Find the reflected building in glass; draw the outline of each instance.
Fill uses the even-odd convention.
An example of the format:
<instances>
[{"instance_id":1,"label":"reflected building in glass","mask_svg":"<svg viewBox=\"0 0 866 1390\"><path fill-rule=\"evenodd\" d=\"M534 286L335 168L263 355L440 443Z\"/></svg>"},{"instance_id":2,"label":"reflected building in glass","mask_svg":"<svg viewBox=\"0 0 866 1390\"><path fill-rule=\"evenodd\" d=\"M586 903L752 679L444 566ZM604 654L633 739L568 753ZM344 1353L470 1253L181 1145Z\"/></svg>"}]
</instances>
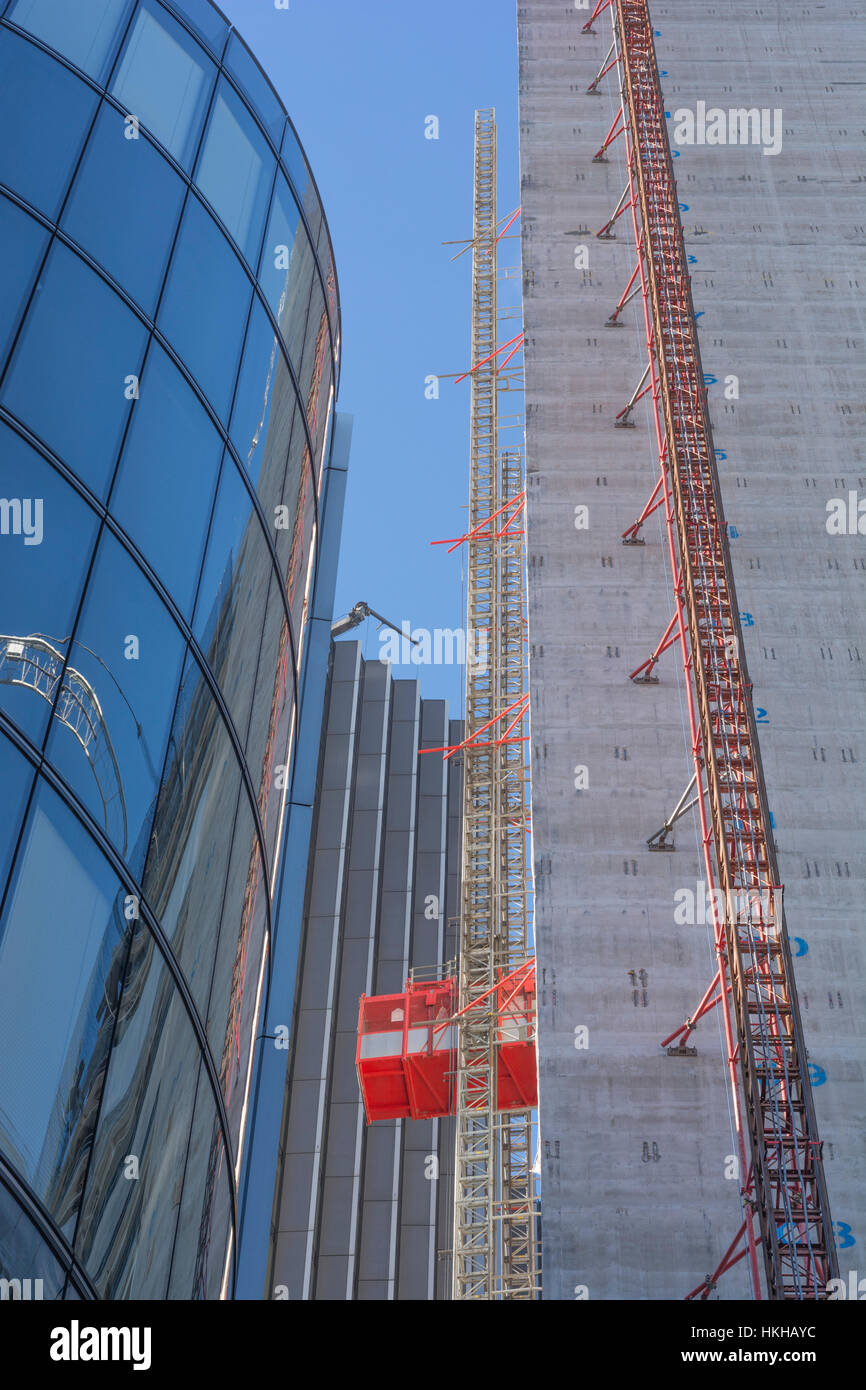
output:
<instances>
[{"instance_id":1,"label":"reflected building in glass","mask_svg":"<svg viewBox=\"0 0 866 1390\"><path fill-rule=\"evenodd\" d=\"M281 905L304 890L291 862L307 857L310 791L297 785L306 718L317 757L349 426L333 412L341 341L331 242L314 182L288 115L241 40L209 0L0 0L0 784L0 1278L41 1280L44 1298L221 1298L237 1293L238 1233L252 1118L259 1103L263 1018L273 979Z\"/></svg>"}]
</instances>

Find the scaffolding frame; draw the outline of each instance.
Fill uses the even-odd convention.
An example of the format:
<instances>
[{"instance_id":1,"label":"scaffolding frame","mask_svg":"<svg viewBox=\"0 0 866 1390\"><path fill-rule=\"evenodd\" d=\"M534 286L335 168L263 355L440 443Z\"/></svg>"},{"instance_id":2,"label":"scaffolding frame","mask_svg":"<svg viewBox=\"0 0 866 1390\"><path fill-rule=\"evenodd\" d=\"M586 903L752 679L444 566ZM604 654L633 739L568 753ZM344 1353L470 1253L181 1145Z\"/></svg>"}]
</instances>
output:
<instances>
[{"instance_id":1,"label":"scaffolding frame","mask_svg":"<svg viewBox=\"0 0 866 1390\"><path fill-rule=\"evenodd\" d=\"M532 1299L538 1296L539 1280L531 1111L496 1112L496 1049L499 1021L493 992L496 982L522 965L530 954L527 845L528 803L525 537L513 524L524 507L523 450L499 448L498 392L511 382L499 375L523 343L523 332L504 346L518 345L498 364L498 243L504 233L497 221L497 136L494 110L484 109L475 114L472 311L471 402L469 523L463 540L467 554L467 650L478 651L483 631L488 655L484 664L467 661L464 767L458 1010L461 1014L457 1050L452 1298L456 1300Z\"/></svg>"}]
</instances>

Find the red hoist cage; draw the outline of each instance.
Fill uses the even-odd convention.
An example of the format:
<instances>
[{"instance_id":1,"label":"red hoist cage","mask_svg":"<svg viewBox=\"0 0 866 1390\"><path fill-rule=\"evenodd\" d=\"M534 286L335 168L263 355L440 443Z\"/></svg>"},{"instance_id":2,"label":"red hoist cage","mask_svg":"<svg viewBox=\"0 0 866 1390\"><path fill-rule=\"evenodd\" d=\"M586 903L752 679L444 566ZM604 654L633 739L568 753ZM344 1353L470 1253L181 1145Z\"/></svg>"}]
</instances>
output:
<instances>
[{"instance_id":1,"label":"red hoist cage","mask_svg":"<svg viewBox=\"0 0 866 1390\"><path fill-rule=\"evenodd\" d=\"M468 1008L495 1012L496 1093L497 1111L527 1110L537 1106L537 1069L535 1049L535 972L533 959L511 973L501 971L498 985L462 1010L457 1009L457 979L453 977L429 983L407 980L404 993L388 996L361 996L356 1061L367 1122L399 1118L423 1119L453 1115L456 1109L457 1029ZM479 1108L483 1098L479 1087Z\"/></svg>"},{"instance_id":2,"label":"red hoist cage","mask_svg":"<svg viewBox=\"0 0 866 1390\"><path fill-rule=\"evenodd\" d=\"M693 1016L661 1044L681 1053L698 1018L718 1003L722 1011L741 1178L743 1222L717 1270L686 1296L706 1298L723 1271L747 1257L754 1298L761 1298L758 1251L762 1254L767 1297L774 1299L824 1299L837 1264L808 1068L767 803L714 452L683 233L647 0L600 0L583 32L608 8L613 22L613 42L589 91L613 68L619 77L620 109L594 161L603 163L608 146L624 135L628 181L614 213L596 236L609 241L618 218L630 209L636 248L636 268L608 322L616 327L625 304L640 293L648 364L643 378L616 423L623 425L638 398L651 397L661 475L642 513L623 535L624 544L640 543L639 530L652 510L665 509L676 615L648 660L631 675L636 683L656 682L652 670L666 648L678 644L685 669L694 776L677 809L654 839L660 849L693 786L700 819L705 872L711 896L717 972Z\"/></svg>"}]
</instances>

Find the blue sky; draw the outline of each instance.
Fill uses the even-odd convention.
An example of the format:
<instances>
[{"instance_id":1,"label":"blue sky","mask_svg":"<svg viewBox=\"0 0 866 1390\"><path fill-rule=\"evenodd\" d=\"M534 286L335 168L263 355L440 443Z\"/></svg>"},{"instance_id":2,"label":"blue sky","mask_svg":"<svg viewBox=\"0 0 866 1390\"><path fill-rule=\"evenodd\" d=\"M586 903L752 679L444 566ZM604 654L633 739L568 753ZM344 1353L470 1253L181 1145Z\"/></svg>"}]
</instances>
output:
<instances>
[{"instance_id":1,"label":"blue sky","mask_svg":"<svg viewBox=\"0 0 866 1390\"><path fill-rule=\"evenodd\" d=\"M516 11L510 0L327 0L290 0L290 10L275 10L273 0L220 0L220 5L264 66L298 129L319 185L334 244L343 311L343 364L339 408L354 415L354 436L336 605L339 616L361 598L392 620L431 630L464 626L461 551L450 554L428 542L464 531L468 482L468 385L442 381L438 401L424 399L427 375L461 371L470 365L470 255L450 265L457 248L440 244L471 235L474 108L494 105L499 129L499 213L510 214L518 203ZM394 668L397 676L420 674L424 697L447 698L454 714L462 709L463 668L432 666ZM381 650L376 625L370 620L357 632L371 658ZM502 241L500 265L517 265L519 241ZM519 280L502 286L502 302L519 302ZM439 118L439 140L425 140L425 117ZM505 322L500 340L513 337L519 324Z\"/></svg>"}]
</instances>

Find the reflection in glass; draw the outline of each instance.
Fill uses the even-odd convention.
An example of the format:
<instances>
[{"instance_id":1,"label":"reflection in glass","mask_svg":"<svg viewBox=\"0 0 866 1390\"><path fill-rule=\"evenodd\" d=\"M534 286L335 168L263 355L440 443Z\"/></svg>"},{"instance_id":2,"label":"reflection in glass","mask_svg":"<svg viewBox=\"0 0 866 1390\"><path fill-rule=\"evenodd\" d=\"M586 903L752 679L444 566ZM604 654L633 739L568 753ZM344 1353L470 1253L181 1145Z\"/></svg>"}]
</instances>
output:
<instances>
[{"instance_id":1,"label":"reflection in glass","mask_svg":"<svg viewBox=\"0 0 866 1390\"><path fill-rule=\"evenodd\" d=\"M134 541L172 595L185 617L191 613L219 468L222 442L195 394L158 342L152 344L141 383L141 390L109 503L110 510Z\"/></svg>"},{"instance_id":2,"label":"reflection in glass","mask_svg":"<svg viewBox=\"0 0 866 1390\"><path fill-rule=\"evenodd\" d=\"M293 567L292 556L297 557L298 537L303 532L298 518L304 514L303 491L311 486L310 475L310 456L301 408L298 403L293 417L289 439L289 451L279 504L272 514L274 518L274 528L272 534L284 583Z\"/></svg>"},{"instance_id":3,"label":"reflection in glass","mask_svg":"<svg viewBox=\"0 0 866 1390\"><path fill-rule=\"evenodd\" d=\"M333 333L337 331L338 308L336 275L333 256L327 224L323 220L317 244L317 254L324 279L327 304Z\"/></svg>"},{"instance_id":4,"label":"reflection in glass","mask_svg":"<svg viewBox=\"0 0 866 1390\"><path fill-rule=\"evenodd\" d=\"M143 864L186 644L174 622L148 580L112 535L103 533L69 663L98 703L101 720L79 730L55 719L46 754L127 861L136 878ZM120 771L119 793L108 799L105 791L113 786L108 776L109 750Z\"/></svg>"},{"instance_id":5,"label":"reflection in glass","mask_svg":"<svg viewBox=\"0 0 866 1390\"><path fill-rule=\"evenodd\" d=\"M248 260L254 267L257 263L264 220L273 180L275 160L252 117L226 81L222 78L214 103L196 174L196 182Z\"/></svg>"},{"instance_id":6,"label":"reflection in glass","mask_svg":"<svg viewBox=\"0 0 866 1390\"><path fill-rule=\"evenodd\" d=\"M306 216L314 245L317 241L322 218L322 212L315 186L296 134L291 124L287 122L284 134L281 158L287 169L296 193Z\"/></svg>"},{"instance_id":7,"label":"reflection in glass","mask_svg":"<svg viewBox=\"0 0 866 1390\"><path fill-rule=\"evenodd\" d=\"M322 290L318 278L314 283L305 339L303 359L299 374L299 388L305 407L311 436L313 440L314 455L317 472L322 468L322 445L328 410L328 401L332 376L331 355L329 327Z\"/></svg>"},{"instance_id":8,"label":"reflection in glass","mask_svg":"<svg viewBox=\"0 0 866 1390\"><path fill-rule=\"evenodd\" d=\"M15 1058L15 1065L0 1069L0 1141L5 1152L46 1205L65 1234L69 1235L78 1209L100 1099L128 944L121 886L86 831L48 787L39 787L19 852L0 928L0 1055ZM38 982L38 989L22 989L24 981Z\"/></svg>"},{"instance_id":9,"label":"reflection in glass","mask_svg":"<svg viewBox=\"0 0 866 1390\"><path fill-rule=\"evenodd\" d=\"M224 62L225 67L247 96L275 146L279 149L286 118L280 102L266 77L236 31L231 36Z\"/></svg>"},{"instance_id":10,"label":"reflection in glass","mask_svg":"<svg viewBox=\"0 0 866 1390\"><path fill-rule=\"evenodd\" d=\"M201 1015L206 1015L214 958L239 795L248 796L241 786L241 771L222 716L192 654L185 667L143 882L144 893L172 946Z\"/></svg>"},{"instance_id":11,"label":"reflection in glass","mask_svg":"<svg viewBox=\"0 0 866 1390\"><path fill-rule=\"evenodd\" d=\"M281 176L277 181L277 187L264 245L259 275L259 280L268 302L278 322L290 358L297 372L302 361L305 330L315 267L313 252L304 226L291 193Z\"/></svg>"},{"instance_id":12,"label":"reflection in glass","mask_svg":"<svg viewBox=\"0 0 866 1390\"><path fill-rule=\"evenodd\" d=\"M0 423L0 589L3 611L0 639L0 707L36 745L41 746L97 532L97 517L64 478L14 431Z\"/></svg>"},{"instance_id":13,"label":"reflection in glass","mask_svg":"<svg viewBox=\"0 0 866 1390\"><path fill-rule=\"evenodd\" d=\"M25 424L101 498L105 495L132 401L127 394L126 377L140 374L147 330L110 287L77 256L56 242L47 260L3 386L1 402Z\"/></svg>"},{"instance_id":14,"label":"reflection in glass","mask_svg":"<svg viewBox=\"0 0 866 1390\"><path fill-rule=\"evenodd\" d=\"M77 77L26 39L5 29L0 32L0 129L4 130L0 150L0 180L50 218L56 215L97 103L97 95Z\"/></svg>"},{"instance_id":15,"label":"reflection in glass","mask_svg":"<svg viewBox=\"0 0 866 1390\"><path fill-rule=\"evenodd\" d=\"M161 1299L166 1296L193 1106L201 1066L197 1041L181 998L149 930L139 922L131 947L102 1105L75 1244L76 1253L103 1299ZM126 1176L128 1155L137 1158L138 1178L133 1181Z\"/></svg>"},{"instance_id":16,"label":"reflection in glass","mask_svg":"<svg viewBox=\"0 0 866 1390\"><path fill-rule=\"evenodd\" d=\"M21 1287L14 1293L11 1288L8 1297L26 1297L31 1299L56 1300L62 1298L65 1274L40 1232L20 1206L12 1193L0 1183L0 1280L22 1281Z\"/></svg>"},{"instance_id":17,"label":"reflection in glass","mask_svg":"<svg viewBox=\"0 0 866 1390\"><path fill-rule=\"evenodd\" d=\"M230 406L239 354L252 292L251 284L225 236L197 198L189 196L159 316L159 326L189 368L219 417L226 420Z\"/></svg>"},{"instance_id":18,"label":"reflection in glass","mask_svg":"<svg viewBox=\"0 0 866 1390\"><path fill-rule=\"evenodd\" d=\"M24 308L35 275L48 241L48 232L28 214L4 197L0 196L0 245L4 249L0 261L0 372L4 367L6 354L18 325L19 317Z\"/></svg>"},{"instance_id":19,"label":"reflection in glass","mask_svg":"<svg viewBox=\"0 0 866 1390\"><path fill-rule=\"evenodd\" d=\"M74 5L68 0L14 0L6 17L45 42L96 80L104 78L122 26L128 18L132 0L77 0Z\"/></svg>"},{"instance_id":20,"label":"reflection in glass","mask_svg":"<svg viewBox=\"0 0 866 1390\"><path fill-rule=\"evenodd\" d=\"M174 170L142 134L136 141L124 138L125 118L107 103L100 112L62 218L62 227L150 314L154 311L185 189Z\"/></svg>"},{"instance_id":21,"label":"reflection in glass","mask_svg":"<svg viewBox=\"0 0 866 1390\"><path fill-rule=\"evenodd\" d=\"M288 596L293 629L297 633L301 633L306 617L306 609L311 570L314 561L313 540L316 513L315 506L315 489L308 467L304 467L301 483L301 487L292 521L291 546L286 574L286 591Z\"/></svg>"},{"instance_id":22,"label":"reflection in glass","mask_svg":"<svg viewBox=\"0 0 866 1390\"><path fill-rule=\"evenodd\" d=\"M232 441L257 490L266 518L272 522L275 507L284 501L283 485L293 430L302 430L296 392L285 356L267 314L255 299L243 355L230 431Z\"/></svg>"},{"instance_id":23,"label":"reflection in glass","mask_svg":"<svg viewBox=\"0 0 866 1390\"><path fill-rule=\"evenodd\" d=\"M284 763L294 691L291 679L293 655L279 579L259 521L239 481L228 471L223 479L196 617L196 632L225 699L243 745L263 823L274 787L286 785L277 772L277 765ZM252 667L259 673L254 685L248 678Z\"/></svg>"},{"instance_id":24,"label":"reflection in glass","mask_svg":"<svg viewBox=\"0 0 866 1390\"><path fill-rule=\"evenodd\" d=\"M219 1299L232 1221L230 1173L212 1091L201 1078L199 1086L178 1220L177 1236L168 1295L169 1299Z\"/></svg>"},{"instance_id":25,"label":"reflection in glass","mask_svg":"<svg viewBox=\"0 0 866 1390\"><path fill-rule=\"evenodd\" d=\"M225 44L225 37L228 31L228 23L209 0L167 0L171 7L185 19L219 59Z\"/></svg>"},{"instance_id":26,"label":"reflection in glass","mask_svg":"<svg viewBox=\"0 0 866 1390\"><path fill-rule=\"evenodd\" d=\"M0 821L0 901L6 888L7 878L33 781L34 771L32 766L4 735L0 732L0 786L3 790L3 815ZM0 655L0 678L2 678L2 655ZM0 654L3 648L3 639L0 637Z\"/></svg>"},{"instance_id":27,"label":"reflection in glass","mask_svg":"<svg viewBox=\"0 0 866 1390\"><path fill-rule=\"evenodd\" d=\"M207 1025L208 1041L216 1062L229 1121L229 1133L233 1148L237 1151L251 1043L251 1035L263 963L263 945L267 923L267 884L249 805L243 799L239 805L221 925Z\"/></svg>"},{"instance_id":28,"label":"reflection in glass","mask_svg":"<svg viewBox=\"0 0 866 1390\"><path fill-rule=\"evenodd\" d=\"M271 585L264 617L259 668L266 673L274 673L273 678L262 678L256 687L246 745L247 760L257 785L255 789L271 873L277 849L277 835L288 782L289 750L294 709L293 653L279 583Z\"/></svg>"},{"instance_id":29,"label":"reflection in glass","mask_svg":"<svg viewBox=\"0 0 866 1390\"><path fill-rule=\"evenodd\" d=\"M245 738L254 683L250 673L257 671L262 618L271 581L276 575L270 550L254 506L233 462L227 458L223 471L195 615L194 631L217 680L242 744Z\"/></svg>"},{"instance_id":30,"label":"reflection in glass","mask_svg":"<svg viewBox=\"0 0 866 1390\"><path fill-rule=\"evenodd\" d=\"M154 135L185 169L189 168L198 140L215 71L214 65L195 41L155 0L141 0L111 90L116 99Z\"/></svg>"}]
</instances>

